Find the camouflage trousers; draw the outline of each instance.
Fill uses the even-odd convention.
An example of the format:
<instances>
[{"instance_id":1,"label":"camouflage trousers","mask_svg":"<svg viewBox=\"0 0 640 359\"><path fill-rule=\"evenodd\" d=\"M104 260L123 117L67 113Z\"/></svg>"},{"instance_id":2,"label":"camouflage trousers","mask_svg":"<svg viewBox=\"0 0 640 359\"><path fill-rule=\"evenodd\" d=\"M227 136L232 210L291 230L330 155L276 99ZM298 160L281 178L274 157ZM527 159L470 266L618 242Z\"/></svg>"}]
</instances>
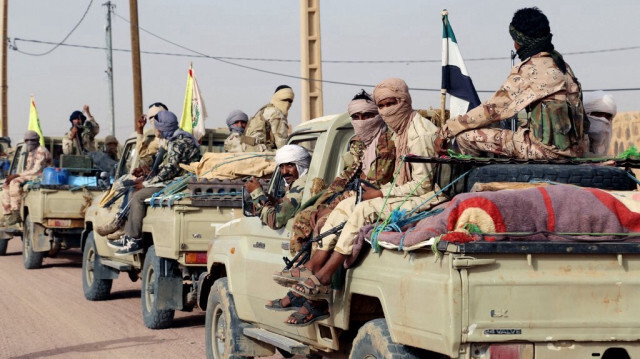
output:
<instances>
[{"instance_id":1,"label":"camouflage trousers","mask_svg":"<svg viewBox=\"0 0 640 359\"><path fill-rule=\"evenodd\" d=\"M301 211L295 216L292 228L292 234L290 240L290 252L294 255L300 250L306 241L318 235L332 210L344 199L355 196L355 192L351 191L347 191L339 195L328 204L315 205L307 208ZM323 215L319 217L320 212L323 212Z\"/></svg>"},{"instance_id":2,"label":"camouflage trousers","mask_svg":"<svg viewBox=\"0 0 640 359\"><path fill-rule=\"evenodd\" d=\"M428 202L422 203L433 196L435 192L429 192L421 196L407 197L389 197L386 202L384 197L376 198L355 204L355 198L349 198L340 202L328 217L320 232L324 232L346 221L345 225L339 236L333 235L329 235L323 239L317 250L329 251L334 250L337 252L348 256L352 254L355 240L360 228L367 224L375 223L378 219L384 220L397 208L409 211L420 206L415 212L425 211L446 200L445 196L437 196Z\"/></svg>"},{"instance_id":3,"label":"camouflage trousers","mask_svg":"<svg viewBox=\"0 0 640 359\"><path fill-rule=\"evenodd\" d=\"M456 136L456 142L462 153L477 157L482 156L482 152L487 152L518 159L556 159L560 157L559 151L554 151L532 139L528 128L520 128L515 132L510 130L489 128L482 129L469 130L461 133Z\"/></svg>"},{"instance_id":4,"label":"camouflage trousers","mask_svg":"<svg viewBox=\"0 0 640 359\"><path fill-rule=\"evenodd\" d=\"M2 187L2 204L4 213L8 213L12 210L15 211L19 210L21 202L21 197L22 193L21 184L25 182L30 179L20 177L15 177L8 185L4 184Z\"/></svg>"}]
</instances>

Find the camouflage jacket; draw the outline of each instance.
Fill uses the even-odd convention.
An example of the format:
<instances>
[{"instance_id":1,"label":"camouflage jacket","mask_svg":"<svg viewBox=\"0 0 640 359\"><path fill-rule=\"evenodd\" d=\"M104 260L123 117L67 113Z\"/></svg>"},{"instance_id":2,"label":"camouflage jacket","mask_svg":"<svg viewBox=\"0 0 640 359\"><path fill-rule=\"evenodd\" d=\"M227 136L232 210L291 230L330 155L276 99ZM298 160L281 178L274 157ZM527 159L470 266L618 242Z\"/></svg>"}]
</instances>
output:
<instances>
[{"instance_id":1,"label":"camouflage jacket","mask_svg":"<svg viewBox=\"0 0 640 359\"><path fill-rule=\"evenodd\" d=\"M390 182L393 178L395 166L395 146L392 131L388 130L379 137L376 149L376 159L372 162L369 170L367 174L361 173L362 163L362 158L364 154L365 146L363 142L356 136L351 143L349 151L343 157L345 166L339 176L334 179L325 193L319 197L315 204L321 204L344 191L346 187L353 179L358 172L360 179L365 180L378 187Z\"/></svg>"},{"instance_id":2,"label":"camouflage jacket","mask_svg":"<svg viewBox=\"0 0 640 359\"><path fill-rule=\"evenodd\" d=\"M441 133L443 137L451 138L462 132L472 129L487 127L492 123L510 118L517 115L521 111L526 109L530 112L539 106L552 109L561 107L566 109L568 103L575 111L582 112L581 89L568 64L567 73L563 74L555 64L549 53L541 52L525 60L513 67L506 81L496 93L487 101L463 115L448 120L442 128ZM557 123L539 119L539 123L546 122L546 128L542 128L531 121L526 122L523 126L532 130L533 137L548 147L553 145L551 132L555 129L549 127L558 126L561 132L567 133L572 129L575 133L575 137L581 138L583 130L582 113L574 124L568 122L575 122L567 118L568 114L559 113L550 114L558 119ZM553 102L565 105L563 106L548 106ZM565 140L559 139L559 146L563 146L560 142ZM559 132L555 138L561 137Z\"/></svg>"},{"instance_id":3,"label":"camouflage jacket","mask_svg":"<svg viewBox=\"0 0 640 359\"><path fill-rule=\"evenodd\" d=\"M289 134L289 126L286 115L270 103L261 108L248 122L242 137L242 142L244 147L244 151L249 152L263 152L277 149L285 145Z\"/></svg>"},{"instance_id":4,"label":"camouflage jacket","mask_svg":"<svg viewBox=\"0 0 640 359\"><path fill-rule=\"evenodd\" d=\"M307 179L307 175L303 175L293 182L286 192L280 203L274 204L270 203L262 189L259 187L251 193L252 200L255 208L258 213L262 223L273 229L278 229L285 226L289 219L293 218L300 208L304 190Z\"/></svg>"},{"instance_id":5,"label":"camouflage jacket","mask_svg":"<svg viewBox=\"0 0 640 359\"><path fill-rule=\"evenodd\" d=\"M50 152L46 148L42 146L38 146L35 150L29 152L26 162L25 169L24 171L20 173L20 177L27 179L27 180L32 179L42 174L44 168L52 165L52 158Z\"/></svg>"},{"instance_id":6,"label":"camouflage jacket","mask_svg":"<svg viewBox=\"0 0 640 359\"><path fill-rule=\"evenodd\" d=\"M167 154L162 164L159 168L158 173L146 182L147 185L163 183L165 184L177 177L184 171L179 165L198 161L200 158L200 149L192 139L183 135L179 135L176 139L168 142L168 149Z\"/></svg>"},{"instance_id":7,"label":"camouflage jacket","mask_svg":"<svg viewBox=\"0 0 640 359\"><path fill-rule=\"evenodd\" d=\"M224 144L224 148L225 152L233 153L242 152L243 152L242 144L241 139L241 135L237 133L233 132L235 133L232 133L225 139Z\"/></svg>"},{"instance_id":8,"label":"camouflage jacket","mask_svg":"<svg viewBox=\"0 0 640 359\"><path fill-rule=\"evenodd\" d=\"M85 122L84 127L80 135L84 149L88 152L92 152L97 150L94 138L99 133L100 127L93 117L89 117ZM81 147L78 142L78 138L71 138L71 130L64 135L62 142L63 148L63 154L68 155L77 155L82 154Z\"/></svg>"}]
</instances>

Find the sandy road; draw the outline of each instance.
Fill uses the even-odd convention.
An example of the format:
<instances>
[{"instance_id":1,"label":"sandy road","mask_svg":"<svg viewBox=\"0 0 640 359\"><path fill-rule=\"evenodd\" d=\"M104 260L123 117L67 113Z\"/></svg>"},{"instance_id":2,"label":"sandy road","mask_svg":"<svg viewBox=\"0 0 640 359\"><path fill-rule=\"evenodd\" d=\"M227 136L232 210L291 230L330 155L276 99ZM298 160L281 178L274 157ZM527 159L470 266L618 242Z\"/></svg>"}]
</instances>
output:
<instances>
[{"instance_id":1,"label":"sandy road","mask_svg":"<svg viewBox=\"0 0 640 359\"><path fill-rule=\"evenodd\" d=\"M112 295L108 301L92 302L85 299L82 290L81 267L81 254L79 250L65 251L56 258L45 258L43 269L27 270L22 266L21 241L17 236L9 242L7 255L0 258L0 358L169 358L205 358L204 334L205 314L196 308L193 313L176 312L173 328L162 330L150 330L145 327L141 319L140 282L131 282L126 274L113 282Z\"/></svg>"}]
</instances>

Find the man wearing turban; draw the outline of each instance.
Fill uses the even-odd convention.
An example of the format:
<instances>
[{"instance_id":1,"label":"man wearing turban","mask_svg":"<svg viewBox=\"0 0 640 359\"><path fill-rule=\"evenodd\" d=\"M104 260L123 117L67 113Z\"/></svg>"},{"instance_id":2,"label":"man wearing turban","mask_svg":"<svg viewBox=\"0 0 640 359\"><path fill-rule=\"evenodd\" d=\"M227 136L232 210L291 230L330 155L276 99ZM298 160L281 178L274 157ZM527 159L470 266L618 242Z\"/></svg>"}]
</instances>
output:
<instances>
[{"instance_id":1,"label":"man wearing turban","mask_svg":"<svg viewBox=\"0 0 640 359\"><path fill-rule=\"evenodd\" d=\"M310 268L307 264L296 273L283 271L274 275L274 280L280 284L287 286L292 284L292 291L309 299L299 311L291 315L285 322L291 325L302 326L328 316L328 307L325 301L331 294L330 282L333 274L353 252L353 246L359 230L366 224L386 219L394 209L423 211L432 207L441 202L443 198L434 196L432 165L425 163L406 163L403 159L404 155L412 154L428 157L436 156L434 144L438 128L412 108L412 100L405 82L398 78L390 78L379 83L374 89L373 97L384 123L395 132L395 178L393 182L382 185L379 190L364 186L362 202L356 203L353 197L341 201L331 213L321 231L325 232L345 222L344 227L338 236L334 234L324 237L319 247L333 248L333 252L325 251L316 251L308 263L318 264L317 269Z\"/></svg>"},{"instance_id":2,"label":"man wearing turban","mask_svg":"<svg viewBox=\"0 0 640 359\"><path fill-rule=\"evenodd\" d=\"M63 138L63 154L68 155L74 155L85 154L88 152L92 152L97 150L95 143L95 137L99 132L99 125L91 114L90 109L88 105L84 105L83 110L87 117L80 111L74 111L70 116L71 127L70 131L65 134Z\"/></svg>"},{"instance_id":3,"label":"man wearing turban","mask_svg":"<svg viewBox=\"0 0 640 359\"><path fill-rule=\"evenodd\" d=\"M108 242L109 246L119 249L115 252L115 256L124 256L143 252L142 233L142 223L145 216L147 207L145 200L163 188L170 182L183 173L180 164L188 164L199 160L200 156L199 144L193 135L180 129L177 118L171 111L159 111L155 117L153 124L155 129L155 137L167 140L167 154L157 172L148 178L142 175L134 178L135 183L143 187L134 193L129 203L130 207L128 218L125 224L125 235L120 239Z\"/></svg>"},{"instance_id":4,"label":"man wearing turban","mask_svg":"<svg viewBox=\"0 0 640 359\"><path fill-rule=\"evenodd\" d=\"M240 110L233 110L228 116L226 120L226 124L230 131L229 136L225 139L224 144L224 148L225 152L234 153L239 152L243 152L241 137L245 130L248 120L248 115Z\"/></svg>"},{"instance_id":5,"label":"man wearing turban","mask_svg":"<svg viewBox=\"0 0 640 359\"><path fill-rule=\"evenodd\" d=\"M465 114L448 120L441 130L438 148L454 137L462 153L480 157L485 152L521 159L551 159L582 156L587 149L583 121L582 92L580 84L569 66L555 49L551 41L552 36L547 17L536 7L519 9L514 15L509 28L509 32L514 41L514 45L521 62L513 67L506 81L498 91L487 101ZM514 131L501 129L487 128L493 123L515 117L522 109L528 112L528 119Z\"/></svg>"},{"instance_id":6,"label":"man wearing turban","mask_svg":"<svg viewBox=\"0 0 640 359\"><path fill-rule=\"evenodd\" d=\"M52 158L50 152L44 147L39 145L40 137L36 131L28 130L24 136L24 140L27 153L26 165L24 171L18 174L12 174L7 177L2 187L2 203L4 212L4 216L1 221L2 227L14 228L20 221L20 208L22 196L21 184L42 175L44 168L52 165Z\"/></svg>"},{"instance_id":7,"label":"man wearing turban","mask_svg":"<svg viewBox=\"0 0 640 359\"><path fill-rule=\"evenodd\" d=\"M278 229L284 227L289 219L293 218L301 206L301 202L304 190L307 180L307 174L310 164L311 156L306 149L298 145L291 144L284 146L277 151L275 157L275 161L281 176L285 182L286 190L285 194L281 201L275 201L267 197L257 179L253 178L245 183L245 187L248 193L250 193L255 210L263 223L273 229Z\"/></svg>"},{"instance_id":8,"label":"man wearing turban","mask_svg":"<svg viewBox=\"0 0 640 359\"><path fill-rule=\"evenodd\" d=\"M350 187L356 177L377 188L392 181L395 162L395 145L392 138L393 134L379 115L377 106L370 95L363 90L348 104L348 110L355 133L348 152L343 155L343 161L345 165L339 176L335 178L326 191L316 200L315 204L299 212L295 217L292 228L292 235L290 241L290 249L293 255L300 250L305 241L309 240L313 233L317 235L330 214L342 200L355 196L357 189ZM297 310L307 300L290 292L283 298L274 300L266 306L268 309L279 310L286 308ZM325 262L332 249L331 247L321 247L317 251L324 251L323 255L313 256L313 262L306 263L309 269L314 270L316 262L320 267Z\"/></svg>"},{"instance_id":9,"label":"man wearing turban","mask_svg":"<svg viewBox=\"0 0 640 359\"><path fill-rule=\"evenodd\" d=\"M598 156L603 156L607 155L612 135L612 121L617 113L617 106L613 96L602 91L586 92L584 98L584 108L590 123L588 134L590 139L590 152Z\"/></svg>"},{"instance_id":10,"label":"man wearing turban","mask_svg":"<svg viewBox=\"0 0 640 359\"><path fill-rule=\"evenodd\" d=\"M271 99L270 103L262 107L249 121L246 126L245 133L241 138L245 152L262 152L275 150L280 148L286 144L289 133L288 112L294 99L294 94L292 89L286 85L280 85L276 90Z\"/></svg>"}]
</instances>

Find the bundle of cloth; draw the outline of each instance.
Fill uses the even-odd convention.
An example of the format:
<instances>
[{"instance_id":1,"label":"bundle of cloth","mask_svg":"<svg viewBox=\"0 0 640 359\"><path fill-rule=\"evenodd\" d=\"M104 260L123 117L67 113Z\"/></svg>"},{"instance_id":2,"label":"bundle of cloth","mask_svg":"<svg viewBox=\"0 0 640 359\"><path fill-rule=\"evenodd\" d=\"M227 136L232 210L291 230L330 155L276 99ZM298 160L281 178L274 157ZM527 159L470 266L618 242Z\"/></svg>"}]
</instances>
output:
<instances>
[{"instance_id":1,"label":"bundle of cloth","mask_svg":"<svg viewBox=\"0 0 640 359\"><path fill-rule=\"evenodd\" d=\"M550 185L523 189L510 189L491 192L480 192L459 194L450 201L442 204L432 210L438 214L404 226L401 232L391 231L383 231L373 236L381 247L409 250L422 247L435 237L452 242L517 240L522 241L617 241L623 240L640 242L640 192L630 191L610 191L566 185ZM363 241L371 239L374 227L369 226L362 229L359 236L359 248ZM515 235L500 235L500 233L518 233ZM638 232L638 236L630 235Z\"/></svg>"},{"instance_id":2,"label":"bundle of cloth","mask_svg":"<svg viewBox=\"0 0 640 359\"><path fill-rule=\"evenodd\" d=\"M221 180L228 179L238 179L250 176L261 178L269 176L275 171L276 165L273 155L269 155L262 152L222 153L212 153L208 152L203 155L202 159L198 162L194 162L188 165L180 164L182 168L196 175L198 179L217 179Z\"/></svg>"}]
</instances>

